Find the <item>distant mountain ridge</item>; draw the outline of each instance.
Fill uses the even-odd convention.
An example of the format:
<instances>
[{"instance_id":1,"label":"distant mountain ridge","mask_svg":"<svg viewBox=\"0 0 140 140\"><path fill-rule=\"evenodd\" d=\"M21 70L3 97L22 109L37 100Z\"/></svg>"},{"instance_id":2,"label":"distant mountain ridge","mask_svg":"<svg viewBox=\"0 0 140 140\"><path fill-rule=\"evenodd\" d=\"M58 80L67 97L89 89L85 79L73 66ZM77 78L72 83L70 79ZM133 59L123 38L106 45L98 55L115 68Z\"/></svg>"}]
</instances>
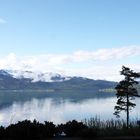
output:
<instances>
[{"instance_id":1,"label":"distant mountain ridge","mask_svg":"<svg viewBox=\"0 0 140 140\"><path fill-rule=\"evenodd\" d=\"M59 82L70 79L72 77L64 76L63 74L63 76L57 73L47 72L43 73L39 72L26 71L14 70L0 70L0 74L10 75L15 78L17 79L21 79L25 78L29 79L28 78L32 80L32 82L42 81L43 82L57 82L61 81Z\"/></svg>"},{"instance_id":2,"label":"distant mountain ridge","mask_svg":"<svg viewBox=\"0 0 140 140\"><path fill-rule=\"evenodd\" d=\"M74 91L78 90L82 91L83 90L96 90L110 88L114 88L114 87L116 84L116 82L107 81L103 80L96 80L80 77L73 77L65 76L55 73L36 73L29 71L18 71L4 70L0 70L0 90L29 90L27 89L34 90L52 90L56 91L65 90L74 90Z\"/></svg>"}]
</instances>

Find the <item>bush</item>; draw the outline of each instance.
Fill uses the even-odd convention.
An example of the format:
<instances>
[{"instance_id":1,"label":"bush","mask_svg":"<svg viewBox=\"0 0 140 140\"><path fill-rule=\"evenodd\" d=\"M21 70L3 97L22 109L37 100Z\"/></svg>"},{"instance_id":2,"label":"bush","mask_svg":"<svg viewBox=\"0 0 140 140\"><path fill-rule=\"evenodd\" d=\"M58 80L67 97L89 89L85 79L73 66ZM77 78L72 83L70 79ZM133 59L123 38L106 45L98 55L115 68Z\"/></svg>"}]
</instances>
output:
<instances>
[{"instance_id":1,"label":"bush","mask_svg":"<svg viewBox=\"0 0 140 140\"><path fill-rule=\"evenodd\" d=\"M36 121L30 122L32 121L24 120L26 121L19 122L16 124L11 125L7 127L5 131L6 135L7 138L18 139L37 139L49 137L53 137L55 133L55 125L53 123L49 122L45 122L45 124L42 124Z\"/></svg>"},{"instance_id":2,"label":"bush","mask_svg":"<svg viewBox=\"0 0 140 140\"><path fill-rule=\"evenodd\" d=\"M70 121L65 124L63 129L65 130L63 130L66 135L66 136L70 137L74 136L78 136L81 135L82 131L82 130L87 128L88 127L81 122L78 122L74 120L72 121Z\"/></svg>"}]
</instances>

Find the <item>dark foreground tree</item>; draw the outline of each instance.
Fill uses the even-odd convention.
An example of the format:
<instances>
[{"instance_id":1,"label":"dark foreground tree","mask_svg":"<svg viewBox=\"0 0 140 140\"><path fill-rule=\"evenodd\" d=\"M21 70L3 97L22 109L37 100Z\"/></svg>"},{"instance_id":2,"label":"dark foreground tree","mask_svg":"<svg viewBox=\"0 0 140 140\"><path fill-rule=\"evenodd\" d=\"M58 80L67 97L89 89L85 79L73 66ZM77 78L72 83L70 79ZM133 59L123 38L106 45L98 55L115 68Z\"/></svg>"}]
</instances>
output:
<instances>
[{"instance_id":1,"label":"dark foreground tree","mask_svg":"<svg viewBox=\"0 0 140 140\"><path fill-rule=\"evenodd\" d=\"M117 94L117 104L114 108L115 110L114 115L117 115L115 116L120 117L120 113L121 111L125 111L126 112L127 120L127 129L129 125L129 114L130 110L136 106L136 104L131 101L135 99L135 97L140 97L138 94L137 87L135 86L139 83L135 80L140 77L140 73L133 72L133 70L130 70L130 68L123 66L122 67L121 75L124 75L125 76L124 80L120 81L116 87L115 88L117 91L116 96Z\"/></svg>"}]
</instances>

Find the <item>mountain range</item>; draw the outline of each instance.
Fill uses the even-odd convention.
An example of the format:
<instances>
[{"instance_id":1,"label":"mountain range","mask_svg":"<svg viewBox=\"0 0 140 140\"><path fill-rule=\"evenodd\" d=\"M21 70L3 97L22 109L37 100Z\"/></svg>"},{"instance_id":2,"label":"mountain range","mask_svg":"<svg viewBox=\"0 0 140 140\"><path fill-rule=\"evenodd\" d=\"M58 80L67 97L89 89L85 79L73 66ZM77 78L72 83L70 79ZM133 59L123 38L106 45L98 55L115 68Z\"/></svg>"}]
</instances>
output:
<instances>
[{"instance_id":1,"label":"mountain range","mask_svg":"<svg viewBox=\"0 0 140 140\"><path fill-rule=\"evenodd\" d=\"M0 90L46 90L50 91L71 90L95 90L113 88L116 84L116 82L109 81L103 80L96 80L90 79L83 77L77 77L75 76L73 77L61 75L57 73L47 72L49 73L39 73L41 72L36 73L31 71L20 71L14 70L16 71L8 70L0 70Z\"/></svg>"}]
</instances>

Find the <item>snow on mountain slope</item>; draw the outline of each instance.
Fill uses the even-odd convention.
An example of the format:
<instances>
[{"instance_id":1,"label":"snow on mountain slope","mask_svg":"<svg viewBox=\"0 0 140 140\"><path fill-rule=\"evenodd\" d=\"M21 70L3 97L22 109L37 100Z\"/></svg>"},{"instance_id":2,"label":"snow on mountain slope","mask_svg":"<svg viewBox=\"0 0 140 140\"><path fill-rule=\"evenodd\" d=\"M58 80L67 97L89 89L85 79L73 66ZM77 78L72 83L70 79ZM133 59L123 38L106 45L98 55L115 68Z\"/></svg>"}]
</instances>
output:
<instances>
[{"instance_id":1,"label":"snow on mountain slope","mask_svg":"<svg viewBox=\"0 0 140 140\"><path fill-rule=\"evenodd\" d=\"M48 72L44 73L38 72L27 71L11 70L0 70L0 74L9 75L13 76L13 77L18 79L27 78L32 79L32 82L42 81L45 82L59 82L71 79L71 77L64 76L57 73Z\"/></svg>"}]
</instances>

